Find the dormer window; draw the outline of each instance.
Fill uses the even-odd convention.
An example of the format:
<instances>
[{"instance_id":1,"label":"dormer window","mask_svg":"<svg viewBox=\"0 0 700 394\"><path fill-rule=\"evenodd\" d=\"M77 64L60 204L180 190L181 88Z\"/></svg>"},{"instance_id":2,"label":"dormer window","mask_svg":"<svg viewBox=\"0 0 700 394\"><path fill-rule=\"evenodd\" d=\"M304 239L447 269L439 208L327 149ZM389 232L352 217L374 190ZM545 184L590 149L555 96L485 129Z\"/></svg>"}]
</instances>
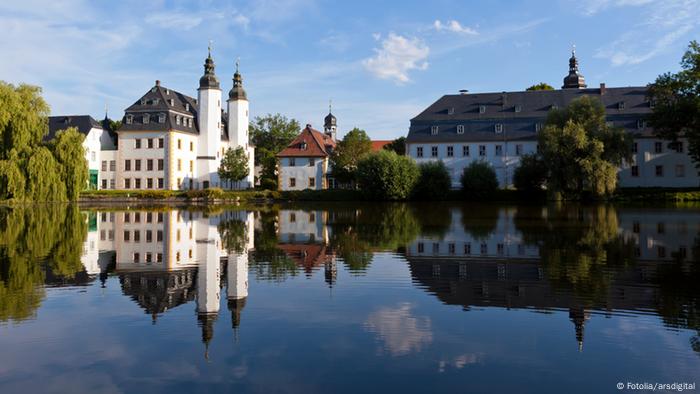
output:
<instances>
[{"instance_id":1,"label":"dormer window","mask_svg":"<svg viewBox=\"0 0 700 394\"><path fill-rule=\"evenodd\" d=\"M149 124L150 120L150 115L148 114L144 114L143 117L143 124Z\"/></svg>"},{"instance_id":2,"label":"dormer window","mask_svg":"<svg viewBox=\"0 0 700 394\"><path fill-rule=\"evenodd\" d=\"M484 105L480 105L479 108L479 112L480 114L484 114L486 111L486 107Z\"/></svg>"},{"instance_id":3,"label":"dormer window","mask_svg":"<svg viewBox=\"0 0 700 394\"><path fill-rule=\"evenodd\" d=\"M439 128L438 126L431 126L431 135L436 135L438 134Z\"/></svg>"},{"instance_id":4,"label":"dormer window","mask_svg":"<svg viewBox=\"0 0 700 394\"><path fill-rule=\"evenodd\" d=\"M143 105L147 104L146 103L146 99L144 98L143 98L140 100L140 104Z\"/></svg>"},{"instance_id":5,"label":"dormer window","mask_svg":"<svg viewBox=\"0 0 700 394\"><path fill-rule=\"evenodd\" d=\"M158 122L161 123L165 123L165 115L164 113L160 113L158 116Z\"/></svg>"},{"instance_id":6,"label":"dormer window","mask_svg":"<svg viewBox=\"0 0 700 394\"><path fill-rule=\"evenodd\" d=\"M637 121L637 127L638 129L642 129L646 128L646 121L640 119L638 120Z\"/></svg>"},{"instance_id":7,"label":"dormer window","mask_svg":"<svg viewBox=\"0 0 700 394\"><path fill-rule=\"evenodd\" d=\"M170 98L172 99L167 100L169 101L169 105L172 106L176 105L175 104L174 99Z\"/></svg>"},{"instance_id":8,"label":"dormer window","mask_svg":"<svg viewBox=\"0 0 700 394\"><path fill-rule=\"evenodd\" d=\"M167 95L171 94L170 93L169 89L165 89L165 94Z\"/></svg>"},{"instance_id":9,"label":"dormer window","mask_svg":"<svg viewBox=\"0 0 700 394\"><path fill-rule=\"evenodd\" d=\"M151 104L153 105L157 105L159 104L159 100L160 99L156 98L152 100Z\"/></svg>"},{"instance_id":10,"label":"dormer window","mask_svg":"<svg viewBox=\"0 0 700 394\"><path fill-rule=\"evenodd\" d=\"M190 106L189 103L186 103L185 106L186 111L189 111L190 110Z\"/></svg>"},{"instance_id":11,"label":"dormer window","mask_svg":"<svg viewBox=\"0 0 700 394\"><path fill-rule=\"evenodd\" d=\"M522 111L522 105L517 105L514 107L514 111L517 113L523 112Z\"/></svg>"},{"instance_id":12,"label":"dormer window","mask_svg":"<svg viewBox=\"0 0 700 394\"><path fill-rule=\"evenodd\" d=\"M543 124L541 123L536 123L535 126L535 130L536 132L540 132L543 128Z\"/></svg>"},{"instance_id":13,"label":"dormer window","mask_svg":"<svg viewBox=\"0 0 700 394\"><path fill-rule=\"evenodd\" d=\"M126 124L132 124L133 122L133 115L127 115L126 118Z\"/></svg>"},{"instance_id":14,"label":"dormer window","mask_svg":"<svg viewBox=\"0 0 700 394\"><path fill-rule=\"evenodd\" d=\"M655 108L656 104L656 101L655 100L651 100L647 103L649 104L649 108Z\"/></svg>"},{"instance_id":15,"label":"dormer window","mask_svg":"<svg viewBox=\"0 0 700 394\"><path fill-rule=\"evenodd\" d=\"M458 125L457 128L457 134L464 134L464 125Z\"/></svg>"},{"instance_id":16,"label":"dormer window","mask_svg":"<svg viewBox=\"0 0 700 394\"><path fill-rule=\"evenodd\" d=\"M307 148L307 143L305 142L301 142L300 145L300 149L302 150L306 150Z\"/></svg>"},{"instance_id":17,"label":"dormer window","mask_svg":"<svg viewBox=\"0 0 700 394\"><path fill-rule=\"evenodd\" d=\"M498 123L497 125L496 123L494 129L495 133L499 134L503 132L503 124Z\"/></svg>"},{"instance_id":18,"label":"dormer window","mask_svg":"<svg viewBox=\"0 0 700 394\"><path fill-rule=\"evenodd\" d=\"M450 115L454 114L454 107L450 107L449 109L448 107L448 115Z\"/></svg>"},{"instance_id":19,"label":"dormer window","mask_svg":"<svg viewBox=\"0 0 700 394\"><path fill-rule=\"evenodd\" d=\"M624 110L625 108L625 103L624 101L620 101L619 103L618 101L618 110Z\"/></svg>"}]
</instances>

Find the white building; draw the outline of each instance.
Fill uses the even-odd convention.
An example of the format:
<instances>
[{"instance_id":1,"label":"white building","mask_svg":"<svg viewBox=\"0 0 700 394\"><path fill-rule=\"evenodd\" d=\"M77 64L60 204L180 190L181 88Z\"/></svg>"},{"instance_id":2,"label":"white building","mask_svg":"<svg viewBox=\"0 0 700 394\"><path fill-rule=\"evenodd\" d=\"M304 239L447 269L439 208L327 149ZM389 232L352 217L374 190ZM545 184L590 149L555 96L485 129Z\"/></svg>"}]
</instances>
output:
<instances>
[{"instance_id":1,"label":"white building","mask_svg":"<svg viewBox=\"0 0 700 394\"><path fill-rule=\"evenodd\" d=\"M253 186L254 174L254 148L249 141L249 105L238 68L234 73L232 86L224 106L219 80L215 73L214 62L210 52L204 63L204 75L200 78L197 99L162 86L159 81L137 101L126 109L121 128L117 130L114 142L109 146L105 132L101 130L100 139L87 133L86 144L92 144L87 149L91 172L91 184L97 184L98 189L167 189L171 190L204 189L211 187L232 188L249 188ZM242 146L248 158L248 176L240 182L234 183L220 180L217 171L227 148L235 149ZM50 128L52 133L64 128L59 122ZM95 152L97 140L102 142L101 148ZM94 170L98 179L93 182Z\"/></svg>"},{"instance_id":2,"label":"white building","mask_svg":"<svg viewBox=\"0 0 700 394\"><path fill-rule=\"evenodd\" d=\"M512 186L514 170L518 167L522 155L537 152L537 134L543 128L549 111L556 108L563 108L576 98L590 96L599 99L605 107L607 121L633 135L634 141L634 160L619 169L619 186L624 187L700 187L700 177L687 151L687 141L683 140L676 144L657 138L645 119L652 112L654 103L649 101L646 87L607 88L604 83L598 88L587 88L583 76L579 73L577 58L572 54L569 73L561 90L487 93L445 95L430 106L412 120L406 142L406 153L419 163L437 160L443 161L450 172L453 187L460 188L460 177L465 167L475 161L487 161L494 169L501 187Z\"/></svg>"}]
</instances>

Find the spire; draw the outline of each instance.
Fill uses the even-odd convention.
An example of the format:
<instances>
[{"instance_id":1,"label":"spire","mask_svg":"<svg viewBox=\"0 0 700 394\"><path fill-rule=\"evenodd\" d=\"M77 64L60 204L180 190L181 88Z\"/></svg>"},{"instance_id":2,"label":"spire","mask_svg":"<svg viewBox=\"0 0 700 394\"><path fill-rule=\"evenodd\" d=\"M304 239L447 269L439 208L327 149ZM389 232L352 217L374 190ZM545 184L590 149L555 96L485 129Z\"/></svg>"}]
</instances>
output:
<instances>
[{"instance_id":1,"label":"spire","mask_svg":"<svg viewBox=\"0 0 700 394\"><path fill-rule=\"evenodd\" d=\"M324 130L329 131L337 126L337 121L336 117L332 114L332 100L329 100L329 111L328 115L324 118Z\"/></svg>"},{"instance_id":2,"label":"spire","mask_svg":"<svg viewBox=\"0 0 700 394\"><path fill-rule=\"evenodd\" d=\"M569 73L564 79L563 89L575 89L586 88L585 79L583 75L579 72L578 65L578 61L576 57L575 49L575 45L572 45L571 57L569 60Z\"/></svg>"},{"instance_id":3,"label":"spire","mask_svg":"<svg viewBox=\"0 0 700 394\"><path fill-rule=\"evenodd\" d=\"M235 64L235 72L233 78L233 86L229 93L229 100L247 100L247 95L243 87L242 77L239 71L240 62L240 58L237 58Z\"/></svg>"},{"instance_id":4,"label":"spire","mask_svg":"<svg viewBox=\"0 0 700 394\"><path fill-rule=\"evenodd\" d=\"M215 74L215 65L213 59L211 55L212 42L210 39L208 47L208 55L205 60L204 67L204 75L200 79L200 89L208 89L212 88L219 89L220 85L219 81Z\"/></svg>"}]
</instances>

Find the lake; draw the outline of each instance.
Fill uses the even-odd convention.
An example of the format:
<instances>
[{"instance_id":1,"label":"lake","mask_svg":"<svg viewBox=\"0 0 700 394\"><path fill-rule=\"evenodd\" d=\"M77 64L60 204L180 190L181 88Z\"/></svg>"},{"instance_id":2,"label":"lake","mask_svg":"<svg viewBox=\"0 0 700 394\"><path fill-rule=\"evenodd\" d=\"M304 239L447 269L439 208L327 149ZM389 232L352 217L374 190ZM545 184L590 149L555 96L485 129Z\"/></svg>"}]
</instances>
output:
<instances>
[{"instance_id":1,"label":"lake","mask_svg":"<svg viewBox=\"0 0 700 394\"><path fill-rule=\"evenodd\" d=\"M0 393L163 393L226 392L280 393L379 392L483 392L582 393L632 391L628 384L695 384L700 374L700 208L559 205L535 206L428 204L329 204L314 203L249 208L211 206L86 208L67 204L0 208Z\"/></svg>"}]
</instances>

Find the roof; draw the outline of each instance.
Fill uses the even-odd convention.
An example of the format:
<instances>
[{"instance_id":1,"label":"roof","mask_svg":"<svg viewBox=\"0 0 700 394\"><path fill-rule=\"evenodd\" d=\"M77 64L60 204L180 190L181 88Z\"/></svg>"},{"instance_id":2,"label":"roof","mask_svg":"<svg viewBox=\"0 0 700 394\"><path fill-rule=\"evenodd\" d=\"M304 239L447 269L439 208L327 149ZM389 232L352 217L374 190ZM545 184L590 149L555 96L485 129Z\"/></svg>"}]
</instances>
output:
<instances>
[{"instance_id":1,"label":"roof","mask_svg":"<svg viewBox=\"0 0 700 394\"><path fill-rule=\"evenodd\" d=\"M198 108L196 99L160 85L158 80L155 85L138 100L125 110L125 115L122 121L122 127L117 131L168 131L173 130L195 134L199 133L197 120ZM192 118L192 126L181 121L177 122L177 117ZM165 114L164 122L159 123L159 114ZM127 116L132 116L131 124L127 122ZM149 118L148 122L144 123L145 114Z\"/></svg>"},{"instance_id":2,"label":"roof","mask_svg":"<svg viewBox=\"0 0 700 394\"><path fill-rule=\"evenodd\" d=\"M382 150L385 146L393 142L392 140L372 140L371 143L372 144L371 149L374 152Z\"/></svg>"},{"instance_id":3,"label":"roof","mask_svg":"<svg viewBox=\"0 0 700 394\"><path fill-rule=\"evenodd\" d=\"M603 88L585 89L572 89L445 95L411 120L407 142L443 142L510 140L530 140L536 138L536 124L543 124L549 111L556 107L563 108L575 99L587 95L600 99L605 108L608 120L615 125L638 133L651 134L651 129L638 130L637 120L644 118L651 110L646 87ZM495 134L495 124L502 124L502 133ZM438 134L432 135L431 126L438 126ZM458 133L456 128L460 125L464 127L464 133Z\"/></svg>"},{"instance_id":4,"label":"roof","mask_svg":"<svg viewBox=\"0 0 700 394\"><path fill-rule=\"evenodd\" d=\"M312 272L315 267L321 266L325 263L332 260L334 256L334 254L330 248L323 244L307 243L309 244L278 244L277 248L282 251L298 265L304 267L306 273Z\"/></svg>"},{"instance_id":5,"label":"roof","mask_svg":"<svg viewBox=\"0 0 700 394\"><path fill-rule=\"evenodd\" d=\"M64 130L73 127L77 128L80 133L86 135L93 129L103 129L101 123L97 121L89 115L70 115L66 116L53 116L49 117L49 133L44 137L44 141L48 141L53 139L58 131Z\"/></svg>"},{"instance_id":6,"label":"roof","mask_svg":"<svg viewBox=\"0 0 700 394\"><path fill-rule=\"evenodd\" d=\"M301 132L287 147L277 154L277 157L327 157L334 148L335 148L336 144L332 137L319 131L314 129L308 124Z\"/></svg>"}]
</instances>

